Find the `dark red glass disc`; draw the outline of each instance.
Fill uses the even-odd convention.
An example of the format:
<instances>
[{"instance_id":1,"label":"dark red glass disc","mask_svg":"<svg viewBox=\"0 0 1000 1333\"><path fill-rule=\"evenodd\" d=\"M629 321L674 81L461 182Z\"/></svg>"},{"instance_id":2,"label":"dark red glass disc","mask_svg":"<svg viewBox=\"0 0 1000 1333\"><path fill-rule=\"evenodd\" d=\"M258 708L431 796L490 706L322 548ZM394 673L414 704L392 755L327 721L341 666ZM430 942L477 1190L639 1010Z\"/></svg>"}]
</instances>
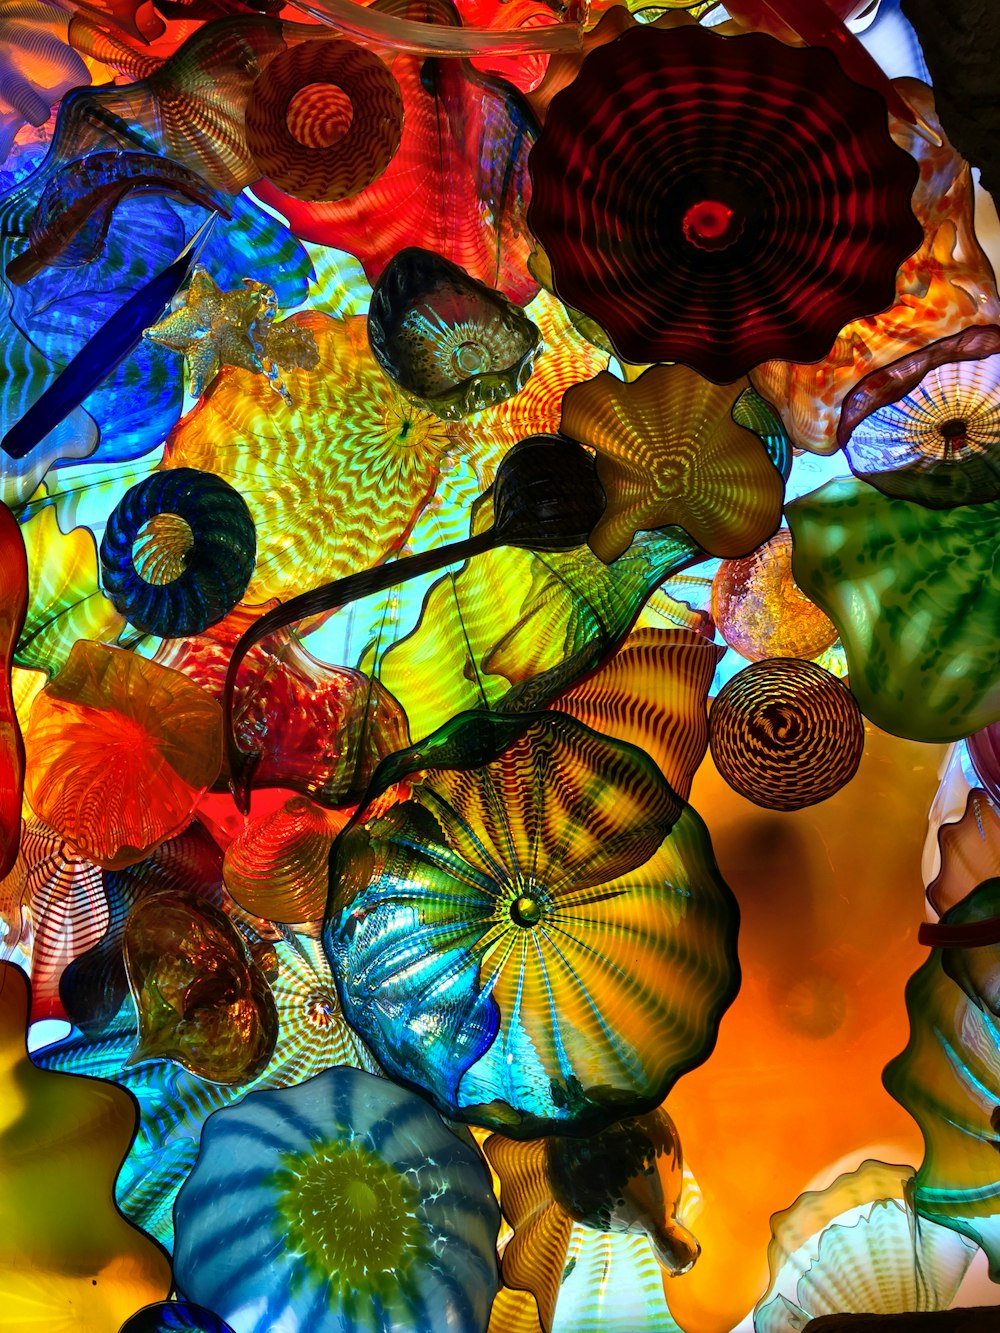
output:
<instances>
[{"instance_id":1,"label":"dark red glass disc","mask_svg":"<svg viewBox=\"0 0 1000 1333\"><path fill-rule=\"evenodd\" d=\"M731 381L765 359L816 360L826 354L845 323L879 312L894 300L896 269L921 241L922 233L909 205L918 166L889 136L885 106L878 95L848 79L829 50L789 47L762 33L728 38L693 24L672 29L636 28L590 54L573 83L554 98L529 161L532 192L528 223L550 258L558 295L602 324L621 357L632 362L680 361L719 383Z\"/></svg>"}]
</instances>

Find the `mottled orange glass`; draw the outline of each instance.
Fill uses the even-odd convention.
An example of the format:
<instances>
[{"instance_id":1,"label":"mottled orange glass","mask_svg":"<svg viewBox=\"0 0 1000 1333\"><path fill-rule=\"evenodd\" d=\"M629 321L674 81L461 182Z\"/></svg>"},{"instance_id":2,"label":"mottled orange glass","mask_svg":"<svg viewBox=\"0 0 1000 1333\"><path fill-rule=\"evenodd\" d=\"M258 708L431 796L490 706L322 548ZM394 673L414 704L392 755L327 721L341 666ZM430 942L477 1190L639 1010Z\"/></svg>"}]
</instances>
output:
<instances>
[{"instance_id":1,"label":"mottled orange glass","mask_svg":"<svg viewBox=\"0 0 1000 1333\"><path fill-rule=\"evenodd\" d=\"M834 643L838 633L827 615L803 594L794 580L791 567L792 541L790 532L783 528L749 556L741 559L724 561L713 579L711 605L716 628L726 643L751 662L773 657L816 658Z\"/></svg>"},{"instance_id":2,"label":"mottled orange glass","mask_svg":"<svg viewBox=\"0 0 1000 1333\"><path fill-rule=\"evenodd\" d=\"M823 455L836 452L840 404L853 387L869 372L972 324L1000 323L1000 304L992 268L975 235L973 224L973 186L970 167L942 136L942 146L934 146L910 125L893 119L890 126L895 141L917 158L921 173L911 203L924 232L923 244L897 270L895 303L883 312L845 325L829 353L817 362L767 361L749 373L754 387L777 408L795 446ZM906 98L928 124L940 133L930 89L913 78L896 80Z\"/></svg>"}]
</instances>

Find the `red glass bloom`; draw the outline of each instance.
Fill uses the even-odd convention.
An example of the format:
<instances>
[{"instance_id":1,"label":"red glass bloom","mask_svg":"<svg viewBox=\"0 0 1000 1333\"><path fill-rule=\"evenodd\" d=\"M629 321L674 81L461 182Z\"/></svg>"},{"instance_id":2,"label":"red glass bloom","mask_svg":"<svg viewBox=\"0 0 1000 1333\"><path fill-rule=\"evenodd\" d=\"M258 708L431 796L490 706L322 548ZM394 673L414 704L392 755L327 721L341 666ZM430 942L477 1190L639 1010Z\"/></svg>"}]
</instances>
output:
<instances>
[{"instance_id":1,"label":"red glass bloom","mask_svg":"<svg viewBox=\"0 0 1000 1333\"><path fill-rule=\"evenodd\" d=\"M917 164L889 137L885 107L878 95L848 79L828 50L791 48L762 33L729 38L692 24L671 29L635 28L590 54L574 82L554 98L529 162L532 192L528 224L549 255L559 296L603 325L620 356L633 362L680 361L716 382L732 381L766 358L819 359L847 321L876 313L893 301L896 269L922 240L909 200L918 176Z\"/></svg>"},{"instance_id":2,"label":"red glass bloom","mask_svg":"<svg viewBox=\"0 0 1000 1333\"><path fill-rule=\"evenodd\" d=\"M269 179L254 185L254 193L286 218L292 231L301 238L347 250L361 260L368 280L374 285L393 255L412 245L432 250L464 268L471 277L497 288L515 304L525 305L539 290L526 265L532 248L524 217L531 121L516 92L502 81L480 73L461 60L428 58L402 53L393 58L390 69L399 86L404 109L401 141L384 173L352 197L328 202L308 202L288 196ZM404 18L458 24L457 14L443 0L404 0L396 12Z\"/></svg>"}]
</instances>

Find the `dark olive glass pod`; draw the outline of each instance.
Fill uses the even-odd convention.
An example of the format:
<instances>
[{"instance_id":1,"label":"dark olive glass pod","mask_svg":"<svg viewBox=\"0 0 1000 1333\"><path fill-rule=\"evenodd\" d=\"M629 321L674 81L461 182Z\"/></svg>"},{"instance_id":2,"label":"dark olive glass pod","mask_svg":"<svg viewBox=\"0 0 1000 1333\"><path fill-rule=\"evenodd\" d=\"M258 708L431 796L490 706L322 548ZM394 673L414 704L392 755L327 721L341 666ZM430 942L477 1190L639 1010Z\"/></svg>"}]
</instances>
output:
<instances>
[{"instance_id":1,"label":"dark olive glass pod","mask_svg":"<svg viewBox=\"0 0 1000 1333\"><path fill-rule=\"evenodd\" d=\"M518 307L497 292L469 276L462 268L434 252L414 247L401 251L389 263L374 289L368 319L368 337L374 356L392 381L440 418L453 421L513 397L527 383L541 347L539 330Z\"/></svg>"},{"instance_id":2,"label":"dark olive glass pod","mask_svg":"<svg viewBox=\"0 0 1000 1333\"><path fill-rule=\"evenodd\" d=\"M522 547L535 551L561 551L585 544L606 506L606 496L599 480L594 456L574 441L560 436L536 435L521 441L510 449L497 468L493 490L494 531L498 543Z\"/></svg>"}]
</instances>

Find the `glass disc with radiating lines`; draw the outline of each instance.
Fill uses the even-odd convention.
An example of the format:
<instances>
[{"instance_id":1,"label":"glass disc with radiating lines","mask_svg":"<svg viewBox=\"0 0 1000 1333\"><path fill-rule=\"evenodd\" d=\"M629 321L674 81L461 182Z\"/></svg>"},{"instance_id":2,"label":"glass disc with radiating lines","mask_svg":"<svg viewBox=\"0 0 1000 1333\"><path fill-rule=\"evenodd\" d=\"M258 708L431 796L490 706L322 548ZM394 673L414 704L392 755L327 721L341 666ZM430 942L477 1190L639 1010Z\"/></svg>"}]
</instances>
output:
<instances>
[{"instance_id":1,"label":"glass disc with radiating lines","mask_svg":"<svg viewBox=\"0 0 1000 1333\"><path fill-rule=\"evenodd\" d=\"M562 1131L590 1132L659 1104L678 1075L704 1059L714 1042L717 1024L737 985L736 905L716 867L706 829L642 750L599 734L572 718L555 713L515 719L469 712L418 749L392 760L394 785L373 799L335 844L331 859L331 897L324 934L348 1021L361 1033L389 1075L422 1089L445 1114L521 1137Z\"/></svg>"}]
</instances>

